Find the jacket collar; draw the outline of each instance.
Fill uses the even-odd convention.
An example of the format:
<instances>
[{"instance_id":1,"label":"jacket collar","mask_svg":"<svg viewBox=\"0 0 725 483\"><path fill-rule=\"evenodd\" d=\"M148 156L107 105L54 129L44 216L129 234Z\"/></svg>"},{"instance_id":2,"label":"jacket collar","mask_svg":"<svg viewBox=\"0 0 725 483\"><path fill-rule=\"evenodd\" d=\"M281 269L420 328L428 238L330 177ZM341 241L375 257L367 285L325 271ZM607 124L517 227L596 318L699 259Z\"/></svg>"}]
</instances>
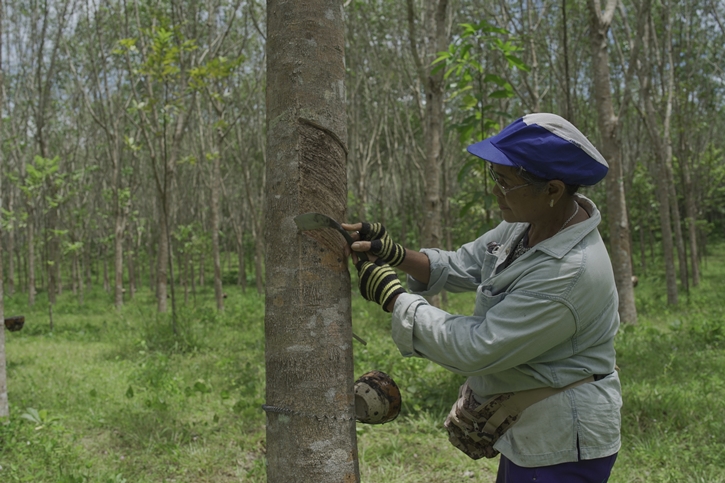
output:
<instances>
[{"instance_id":1,"label":"jacket collar","mask_svg":"<svg viewBox=\"0 0 725 483\"><path fill-rule=\"evenodd\" d=\"M538 244L531 248L530 252L539 251L549 254L551 256L559 259L563 257L586 236L597 228L601 221L601 214L596 206L591 200L580 194L574 194L575 201L589 214L589 219L584 221L570 226L562 231ZM516 223L515 236L511 239L517 242L529 225L528 223Z\"/></svg>"}]
</instances>

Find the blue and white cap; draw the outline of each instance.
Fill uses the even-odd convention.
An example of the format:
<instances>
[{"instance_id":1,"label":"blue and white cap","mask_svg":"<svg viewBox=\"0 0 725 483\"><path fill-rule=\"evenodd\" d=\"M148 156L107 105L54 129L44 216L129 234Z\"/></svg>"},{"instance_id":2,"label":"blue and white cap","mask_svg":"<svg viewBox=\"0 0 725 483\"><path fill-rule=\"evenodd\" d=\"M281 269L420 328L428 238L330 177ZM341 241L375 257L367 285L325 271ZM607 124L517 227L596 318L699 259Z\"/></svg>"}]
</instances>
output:
<instances>
[{"instance_id":1,"label":"blue and white cap","mask_svg":"<svg viewBox=\"0 0 725 483\"><path fill-rule=\"evenodd\" d=\"M498 134L467 147L469 153L495 164L516 167L520 167L534 175L547 180L560 180L567 184L590 186L596 184L606 176L609 167L605 159L587 138L572 124L560 116L549 113L536 113L526 115L507 126Z\"/></svg>"}]
</instances>

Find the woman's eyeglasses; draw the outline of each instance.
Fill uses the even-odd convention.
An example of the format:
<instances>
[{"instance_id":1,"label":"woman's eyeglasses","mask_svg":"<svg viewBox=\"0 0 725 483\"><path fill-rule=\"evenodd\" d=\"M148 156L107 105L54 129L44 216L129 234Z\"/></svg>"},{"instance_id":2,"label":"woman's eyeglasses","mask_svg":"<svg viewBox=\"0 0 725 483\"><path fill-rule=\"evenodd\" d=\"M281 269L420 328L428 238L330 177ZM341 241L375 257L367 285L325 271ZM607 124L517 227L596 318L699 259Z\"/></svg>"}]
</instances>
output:
<instances>
[{"instance_id":1,"label":"woman's eyeglasses","mask_svg":"<svg viewBox=\"0 0 725 483\"><path fill-rule=\"evenodd\" d=\"M530 185L532 183L527 183L519 185L508 187L505 181L500 180L490 165L488 167L489 174L494 183L496 184L505 196L510 192L519 188L525 187Z\"/></svg>"}]
</instances>

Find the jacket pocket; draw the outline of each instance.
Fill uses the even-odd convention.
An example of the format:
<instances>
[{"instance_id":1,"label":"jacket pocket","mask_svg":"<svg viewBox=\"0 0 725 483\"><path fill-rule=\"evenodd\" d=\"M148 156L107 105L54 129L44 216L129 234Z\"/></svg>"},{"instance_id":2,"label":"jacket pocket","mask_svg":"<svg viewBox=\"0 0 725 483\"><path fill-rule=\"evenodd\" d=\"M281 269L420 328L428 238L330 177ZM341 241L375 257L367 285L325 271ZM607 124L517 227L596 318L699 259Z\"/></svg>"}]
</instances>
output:
<instances>
[{"instance_id":1,"label":"jacket pocket","mask_svg":"<svg viewBox=\"0 0 725 483\"><path fill-rule=\"evenodd\" d=\"M492 286L488 285L480 285L477 290L476 301L474 312L474 316L480 316L484 317L489 309L502 301L508 293L506 292L501 292L495 295L491 292Z\"/></svg>"}]
</instances>

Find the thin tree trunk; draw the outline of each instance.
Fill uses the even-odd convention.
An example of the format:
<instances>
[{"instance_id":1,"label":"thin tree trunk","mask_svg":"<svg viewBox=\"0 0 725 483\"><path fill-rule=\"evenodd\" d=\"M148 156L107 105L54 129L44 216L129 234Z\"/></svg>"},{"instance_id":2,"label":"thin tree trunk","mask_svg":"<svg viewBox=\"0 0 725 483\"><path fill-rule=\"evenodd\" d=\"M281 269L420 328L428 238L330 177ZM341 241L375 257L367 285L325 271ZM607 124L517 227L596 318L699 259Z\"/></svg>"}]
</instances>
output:
<instances>
[{"instance_id":1,"label":"thin tree trunk","mask_svg":"<svg viewBox=\"0 0 725 483\"><path fill-rule=\"evenodd\" d=\"M221 140L217 135L217 152L213 159L213 164L211 190L212 255L213 259L215 300L216 299L217 310L224 311L224 301L223 296L221 266L219 240L221 180Z\"/></svg>"},{"instance_id":2,"label":"thin tree trunk","mask_svg":"<svg viewBox=\"0 0 725 483\"><path fill-rule=\"evenodd\" d=\"M168 288L167 284L168 280L167 269L169 262L169 246L167 232L167 221L162 214L159 226L157 243L158 249L156 260L157 265L156 270L156 286L157 310L162 313L167 312L168 308Z\"/></svg>"},{"instance_id":3,"label":"thin tree trunk","mask_svg":"<svg viewBox=\"0 0 725 483\"><path fill-rule=\"evenodd\" d=\"M78 291L78 255L76 251L73 251L71 259L71 290L74 295L77 295Z\"/></svg>"},{"instance_id":4,"label":"thin tree trunk","mask_svg":"<svg viewBox=\"0 0 725 483\"><path fill-rule=\"evenodd\" d=\"M238 268L237 283L240 287L243 293L246 293L247 284L245 254L243 240L243 234L241 230L237 236L237 246Z\"/></svg>"},{"instance_id":5,"label":"thin tree trunk","mask_svg":"<svg viewBox=\"0 0 725 483\"><path fill-rule=\"evenodd\" d=\"M26 259L22 255L20 247L16 247L15 252L15 257L18 275L18 287L27 287L27 266Z\"/></svg>"},{"instance_id":6,"label":"thin tree trunk","mask_svg":"<svg viewBox=\"0 0 725 483\"><path fill-rule=\"evenodd\" d=\"M641 275L646 275L647 271L647 263L646 259L647 255L646 248L645 231L645 227L640 227L639 234L640 259L640 265Z\"/></svg>"},{"instance_id":7,"label":"thin tree trunk","mask_svg":"<svg viewBox=\"0 0 725 483\"><path fill-rule=\"evenodd\" d=\"M426 95L424 124L425 128L425 151L426 155L424 171L425 200L422 235L422 245L429 247L440 247L442 243L441 228L441 172L444 92L444 72L440 69L434 73L431 63L436 53L447 50L449 41L447 27L449 10L447 0L427 3L428 9L425 17L427 21L424 27L425 43L427 47L426 57L421 57L418 52L413 0L407 0L410 43L421 84L425 85Z\"/></svg>"},{"instance_id":8,"label":"thin tree trunk","mask_svg":"<svg viewBox=\"0 0 725 483\"><path fill-rule=\"evenodd\" d=\"M62 265L62 261L60 255L57 255L56 261L53 267L55 274L57 283L56 287L58 287L56 291L57 295L62 295L63 291ZM60 242L57 240L58 245L57 248L59 252L59 246Z\"/></svg>"},{"instance_id":9,"label":"thin tree trunk","mask_svg":"<svg viewBox=\"0 0 725 483\"><path fill-rule=\"evenodd\" d=\"M697 218L697 208L694 194L695 190L692 182L688 160L684 160L680 164L683 173L686 216L686 220L690 249L690 255L692 274L692 283L693 287L698 287L700 282L699 255L698 256Z\"/></svg>"},{"instance_id":10,"label":"thin tree trunk","mask_svg":"<svg viewBox=\"0 0 725 483\"><path fill-rule=\"evenodd\" d=\"M103 268L103 288L105 292L110 293L111 287L110 288L109 269L107 253L107 248L105 244L101 247L101 261Z\"/></svg>"},{"instance_id":11,"label":"thin tree trunk","mask_svg":"<svg viewBox=\"0 0 725 483\"><path fill-rule=\"evenodd\" d=\"M147 248L147 260L148 276L149 290L156 294L155 272L156 273L155 269L156 263L153 248L150 239L152 240L151 223L149 220L149 228L147 232L148 239L146 244Z\"/></svg>"},{"instance_id":12,"label":"thin tree trunk","mask_svg":"<svg viewBox=\"0 0 725 483\"><path fill-rule=\"evenodd\" d=\"M14 222L13 222L10 229L7 234L7 245L8 261L7 294L11 296L15 293L15 287L16 267L14 259L15 249L15 231L16 227ZM11 189L9 193L8 211L12 212L14 208L14 191ZM2 0L0 0L0 9L2 9ZM3 89L0 86L0 97ZM3 76L0 70L0 80ZM0 126L2 122L0 121Z\"/></svg>"},{"instance_id":13,"label":"thin tree trunk","mask_svg":"<svg viewBox=\"0 0 725 483\"><path fill-rule=\"evenodd\" d=\"M9 416L9 408L7 386L6 352L5 348L5 333L4 314L3 265L2 260L3 256L2 237L2 230L0 224L0 423L3 423ZM0 172L4 168L1 157L0 159ZM0 66L0 82L3 79L2 70ZM0 0L0 12L3 12L2 0ZM2 14L0 14L0 24L2 20ZM0 34L3 29L0 26ZM0 184L0 193L1 192L1 182ZM2 105L1 98L0 105ZM2 204L0 201L0 208Z\"/></svg>"},{"instance_id":14,"label":"thin tree trunk","mask_svg":"<svg viewBox=\"0 0 725 483\"><path fill-rule=\"evenodd\" d=\"M5 344L4 305L4 285L3 270L2 223L0 223L0 422L4 422L9 416L9 409L7 387L6 357ZM4 85L4 71L2 65L2 45L4 17L4 1L0 0L0 86ZM5 174L5 169L4 156L0 149L0 173ZM0 118L0 145L4 144L3 131L2 127L3 123L2 115ZM4 105L4 89L0 87L0 107ZM0 208L2 208L2 192L3 194L2 178L0 178ZM10 264L12 264L12 251L10 251ZM0 210L0 219L3 215L2 210ZM10 207L12 210L12 201ZM12 200L12 194L10 198Z\"/></svg>"},{"instance_id":15,"label":"thin tree trunk","mask_svg":"<svg viewBox=\"0 0 725 483\"><path fill-rule=\"evenodd\" d=\"M619 118L615 115L611 90L608 45L608 34L613 16L616 10L617 0L609 0L603 13L599 6L599 0L589 0L590 18L590 35L594 74L594 88L598 114L599 129L602 136L602 152L610 167L606 182L606 191L608 222L610 237L610 251L617 290L619 297L619 318L625 323L636 324L637 318L632 277L630 234L624 187L624 176L621 156L622 146L619 134L620 124Z\"/></svg>"},{"instance_id":16,"label":"thin tree trunk","mask_svg":"<svg viewBox=\"0 0 725 483\"><path fill-rule=\"evenodd\" d=\"M183 265L179 263L179 269L182 274L183 279L184 297L184 303L188 306L189 298L189 281L192 276L191 263L191 257L188 252L183 254L184 261Z\"/></svg>"},{"instance_id":17,"label":"thin tree trunk","mask_svg":"<svg viewBox=\"0 0 725 483\"><path fill-rule=\"evenodd\" d=\"M676 190L674 176L674 170L672 162L672 149L671 142L668 135L666 139L666 153L664 158L665 168L665 172L667 173L668 185L669 202L675 237L675 245L677 249L678 260L680 279L682 286L686 293L689 291L688 263L682 230L682 223ZM671 99L669 101L671 110Z\"/></svg>"},{"instance_id":18,"label":"thin tree trunk","mask_svg":"<svg viewBox=\"0 0 725 483\"><path fill-rule=\"evenodd\" d=\"M685 291L689 292L689 282L687 257L682 230L681 218L678 201L674 174L672 141L670 137L674 91L674 72L675 68L672 52L673 47L671 32L672 28L671 21L671 14L666 12L665 39L667 67L661 69L666 71L665 109L663 125L663 139L665 150L664 164L668 179L668 190L677 250L681 283ZM670 9L669 4L663 8ZM652 31L654 36L654 27Z\"/></svg>"},{"instance_id":19,"label":"thin tree trunk","mask_svg":"<svg viewBox=\"0 0 725 483\"><path fill-rule=\"evenodd\" d=\"M76 252L75 254L76 272L77 276L78 294L78 302L81 307L84 303L84 289L85 291L83 280L83 268L81 263L80 258Z\"/></svg>"},{"instance_id":20,"label":"thin tree trunk","mask_svg":"<svg viewBox=\"0 0 725 483\"><path fill-rule=\"evenodd\" d=\"M126 239L127 243L127 249L126 253L127 259L127 264L129 293L128 297L131 301L134 297L136 289L136 275L134 257L135 254L133 237L130 233Z\"/></svg>"},{"instance_id":21,"label":"thin tree trunk","mask_svg":"<svg viewBox=\"0 0 725 483\"><path fill-rule=\"evenodd\" d=\"M448 26L449 9L447 0L441 0L427 3L426 21L423 26L424 42L425 48L422 57L419 53L417 46L417 32L413 0L407 0L409 38L413 58L417 68L421 85L425 85L425 112L423 121L424 125L425 147L424 182L424 199L421 241L423 247L442 247L441 210L441 177L443 125L444 115L443 109L445 89L444 72L439 68L437 72L433 72L432 62L438 52L447 50L449 41ZM438 295L429 298L430 303L437 306L441 303Z\"/></svg>"},{"instance_id":22,"label":"thin tree trunk","mask_svg":"<svg viewBox=\"0 0 725 483\"><path fill-rule=\"evenodd\" d=\"M28 287L27 278L27 260L22 256L22 252L19 247L16 247L15 252L16 261L16 265L18 269L18 287Z\"/></svg>"},{"instance_id":23,"label":"thin tree trunk","mask_svg":"<svg viewBox=\"0 0 725 483\"><path fill-rule=\"evenodd\" d=\"M114 271L115 275L114 284L114 303L117 310L121 309L123 305L123 273L124 269L123 264L123 252L124 230L125 221L123 216L117 215L115 219L114 242Z\"/></svg>"},{"instance_id":24,"label":"thin tree trunk","mask_svg":"<svg viewBox=\"0 0 725 483\"><path fill-rule=\"evenodd\" d=\"M29 214L27 224L27 232L28 274L27 281L28 279L28 305L33 306L35 302L36 291L35 286L36 282L35 277L35 270L34 231L33 218L30 211Z\"/></svg>"},{"instance_id":25,"label":"thin tree trunk","mask_svg":"<svg viewBox=\"0 0 725 483\"><path fill-rule=\"evenodd\" d=\"M195 300L196 292L196 281L194 269L194 257L192 256L190 257L189 266L189 279L191 287L191 292Z\"/></svg>"},{"instance_id":26,"label":"thin tree trunk","mask_svg":"<svg viewBox=\"0 0 725 483\"><path fill-rule=\"evenodd\" d=\"M89 290L92 288L92 272L91 251L92 243L88 243L84 244L83 251L83 262L84 270L85 284Z\"/></svg>"},{"instance_id":27,"label":"thin tree trunk","mask_svg":"<svg viewBox=\"0 0 725 483\"><path fill-rule=\"evenodd\" d=\"M655 183L662 237L662 242L666 281L668 305L676 305L678 301L678 292L675 265L675 248L673 244L673 238L672 223L680 220L671 220L670 191L675 188L670 186L672 178L669 169L671 162L668 158L671 154L671 150L667 146L669 142L669 108L665 112L665 119L663 120L664 132L659 132L656 112L652 97L652 82L651 78L653 66L648 62L643 62L639 73L641 101L644 107L642 116L654 148L655 158L652 168L652 177ZM651 56L650 49L652 31L648 29L644 36L644 58ZM649 12L643 12L639 15L649 15Z\"/></svg>"}]
</instances>

